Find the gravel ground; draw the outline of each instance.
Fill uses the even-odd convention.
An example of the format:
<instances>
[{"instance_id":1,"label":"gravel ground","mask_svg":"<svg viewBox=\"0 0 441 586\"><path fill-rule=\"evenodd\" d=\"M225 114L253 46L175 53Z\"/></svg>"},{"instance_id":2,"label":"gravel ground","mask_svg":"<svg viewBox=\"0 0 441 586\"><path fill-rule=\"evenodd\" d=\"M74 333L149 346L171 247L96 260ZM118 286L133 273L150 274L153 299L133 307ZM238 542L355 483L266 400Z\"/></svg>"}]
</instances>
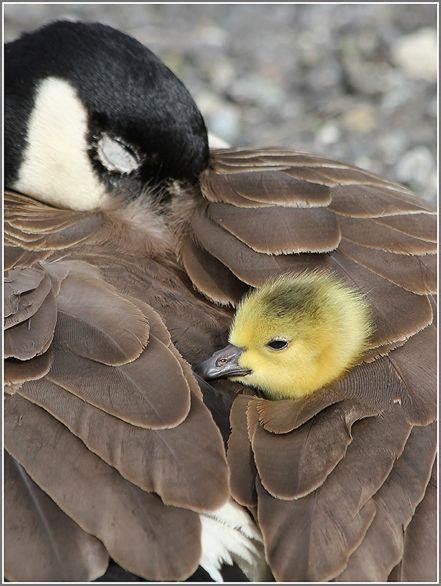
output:
<instances>
[{"instance_id":1,"label":"gravel ground","mask_svg":"<svg viewBox=\"0 0 441 586\"><path fill-rule=\"evenodd\" d=\"M187 85L205 116L209 130L234 145L263 145L293 146L353 163L406 184L426 199L434 201L436 196L436 107L437 48L435 3L408 5L307 5L160 5L5 5L5 35L7 41L50 20L63 17L97 20L112 25L136 37L159 55Z\"/></svg>"}]
</instances>

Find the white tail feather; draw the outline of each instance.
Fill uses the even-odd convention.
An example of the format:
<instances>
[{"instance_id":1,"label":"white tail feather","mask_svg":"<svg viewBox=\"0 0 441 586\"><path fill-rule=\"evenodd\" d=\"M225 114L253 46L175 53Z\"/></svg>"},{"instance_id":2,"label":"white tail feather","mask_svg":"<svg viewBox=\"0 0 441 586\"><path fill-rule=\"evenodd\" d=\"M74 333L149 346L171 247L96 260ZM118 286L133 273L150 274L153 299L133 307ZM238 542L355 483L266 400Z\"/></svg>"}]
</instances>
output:
<instances>
[{"instance_id":1,"label":"white tail feather","mask_svg":"<svg viewBox=\"0 0 441 586\"><path fill-rule=\"evenodd\" d=\"M222 576L220 572L222 565L233 565L235 562L246 575L252 574L253 579L255 573L252 568L261 568L264 560L262 537L250 515L236 503L231 500L212 513L204 513L200 515L202 530L201 540L202 548L202 554L200 564L216 582L223 582Z\"/></svg>"}]
</instances>

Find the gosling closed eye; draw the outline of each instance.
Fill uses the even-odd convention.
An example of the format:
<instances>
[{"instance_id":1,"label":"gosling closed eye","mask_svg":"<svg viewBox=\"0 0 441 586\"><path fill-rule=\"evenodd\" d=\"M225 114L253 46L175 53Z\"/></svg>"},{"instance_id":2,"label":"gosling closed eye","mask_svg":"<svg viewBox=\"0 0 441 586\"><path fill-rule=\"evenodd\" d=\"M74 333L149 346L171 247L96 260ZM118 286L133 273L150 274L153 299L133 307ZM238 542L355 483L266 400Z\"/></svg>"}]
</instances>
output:
<instances>
[{"instance_id":1,"label":"gosling closed eye","mask_svg":"<svg viewBox=\"0 0 441 586\"><path fill-rule=\"evenodd\" d=\"M288 346L288 342L287 340L279 339L274 339L269 341L266 345L269 348L273 350L282 350L287 348Z\"/></svg>"}]
</instances>

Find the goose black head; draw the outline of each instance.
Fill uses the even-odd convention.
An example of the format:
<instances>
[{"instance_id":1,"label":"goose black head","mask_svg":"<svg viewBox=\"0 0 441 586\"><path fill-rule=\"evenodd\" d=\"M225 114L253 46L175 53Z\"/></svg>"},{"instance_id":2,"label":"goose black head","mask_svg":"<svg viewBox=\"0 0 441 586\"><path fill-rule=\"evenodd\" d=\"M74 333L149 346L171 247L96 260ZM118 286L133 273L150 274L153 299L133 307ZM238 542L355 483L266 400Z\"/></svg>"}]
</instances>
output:
<instances>
[{"instance_id":1,"label":"goose black head","mask_svg":"<svg viewBox=\"0 0 441 586\"><path fill-rule=\"evenodd\" d=\"M5 186L58 206L83 210L100 208L115 195L125 194L132 199L140 194L147 185L158 185L171 180L195 182L199 174L208 165L208 148L207 133L202 116L188 91L176 76L150 51L136 40L110 27L95 23L58 21L5 45Z\"/></svg>"}]
</instances>

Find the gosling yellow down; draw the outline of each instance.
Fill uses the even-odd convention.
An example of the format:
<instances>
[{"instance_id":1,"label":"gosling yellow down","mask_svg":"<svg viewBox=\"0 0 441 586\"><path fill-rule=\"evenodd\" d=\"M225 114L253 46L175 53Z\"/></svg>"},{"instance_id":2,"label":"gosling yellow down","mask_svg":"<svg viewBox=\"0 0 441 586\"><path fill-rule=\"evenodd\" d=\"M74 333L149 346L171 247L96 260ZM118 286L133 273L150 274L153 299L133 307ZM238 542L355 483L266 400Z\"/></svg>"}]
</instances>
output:
<instances>
[{"instance_id":1,"label":"gosling yellow down","mask_svg":"<svg viewBox=\"0 0 441 586\"><path fill-rule=\"evenodd\" d=\"M242 379L242 383L262 389L269 396L275 398L287 398L300 396L313 392L340 376L351 367L363 351L371 330L368 306L364 298L356 291L342 284L328 274L313 273L299 276L282 276L250 294L241 302L230 333L230 342L245 349L239 360L239 365L251 369L251 373Z\"/></svg>"},{"instance_id":2,"label":"gosling yellow down","mask_svg":"<svg viewBox=\"0 0 441 586\"><path fill-rule=\"evenodd\" d=\"M212 362L208 361L203 365L206 375L213 378L230 374L229 379L261 389L269 398L277 399L300 397L309 394L333 381L350 369L365 350L372 328L368 303L363 295L339 281L332 275L324 272L310 272L298 275L287 274L270 281L245 296L239 305L231 328L225 357L220 350Z\"/></svg>"}]
</instances>

